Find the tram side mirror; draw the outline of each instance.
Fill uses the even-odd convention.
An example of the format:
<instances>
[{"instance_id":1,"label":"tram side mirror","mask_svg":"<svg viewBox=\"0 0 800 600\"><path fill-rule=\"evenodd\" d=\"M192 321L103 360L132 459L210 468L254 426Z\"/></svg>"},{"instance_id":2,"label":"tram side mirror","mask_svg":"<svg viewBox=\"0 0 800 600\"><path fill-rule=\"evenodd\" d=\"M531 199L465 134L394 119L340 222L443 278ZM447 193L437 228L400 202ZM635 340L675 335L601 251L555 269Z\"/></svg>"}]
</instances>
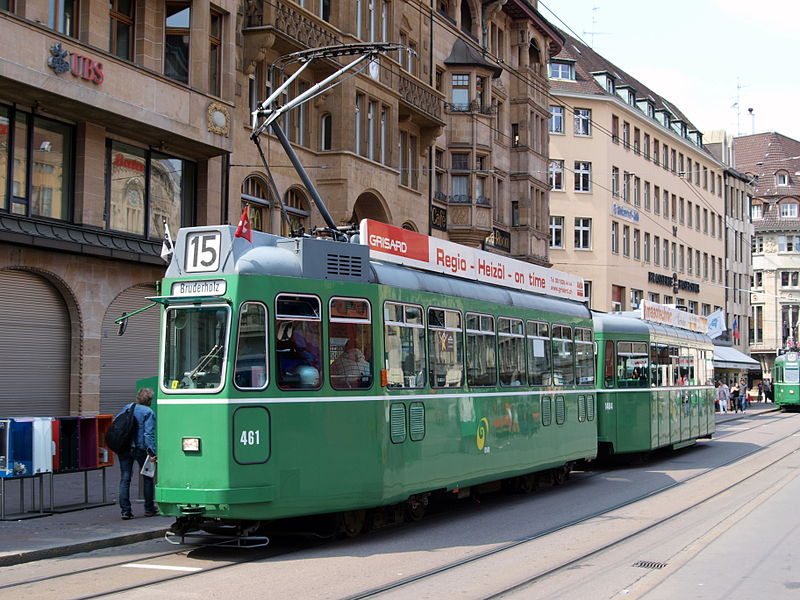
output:
<instances>
[{"instance_id":1,"label":"tram side mirror","mask_svg":"<svg viewBox=\"0 0 800 600\"><path fill-rule=\"evenodd\" d=\"M125 332L127 328L128 324L127 312L123 312L119 324L118 336L122 336Z\"/></svg>"}]
</instances>

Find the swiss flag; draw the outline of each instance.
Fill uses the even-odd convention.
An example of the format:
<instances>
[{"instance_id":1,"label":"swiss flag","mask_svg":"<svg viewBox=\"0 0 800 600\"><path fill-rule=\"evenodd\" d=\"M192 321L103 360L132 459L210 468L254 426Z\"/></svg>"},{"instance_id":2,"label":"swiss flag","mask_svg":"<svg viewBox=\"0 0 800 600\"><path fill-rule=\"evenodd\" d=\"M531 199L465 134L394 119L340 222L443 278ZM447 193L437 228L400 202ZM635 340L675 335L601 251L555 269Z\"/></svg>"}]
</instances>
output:
<instances>
[{"instance_id":1,"label":"swiss flag","mask_svg":"<svg viewBox=\"0 0 800 600\"><path fill-rule=\"evenodd\" d=\"M236 230L235 233L235 237L240 237L245 239L252 244L251 228L248 214L248 207L245 207Z\"/></svg>"}]
</instances>

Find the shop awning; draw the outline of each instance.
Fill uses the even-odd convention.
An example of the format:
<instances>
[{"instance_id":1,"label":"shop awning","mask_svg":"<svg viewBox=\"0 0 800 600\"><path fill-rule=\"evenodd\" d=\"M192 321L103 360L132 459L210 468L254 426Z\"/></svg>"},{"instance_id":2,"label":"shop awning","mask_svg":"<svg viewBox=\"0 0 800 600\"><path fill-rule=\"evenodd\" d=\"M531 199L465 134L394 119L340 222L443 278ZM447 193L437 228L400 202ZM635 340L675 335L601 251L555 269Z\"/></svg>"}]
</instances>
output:
<instances>
[{"instance_id":1,"label":"shop awning","mask_svg":"<svg viewBox=\"0 0 800 600\"><path fill-rule=\"evenodd\" d=\"M714 346L714 368L733 369L760 370L761 366L759 362L737 350L731 347Z\"/></svg>"}]
</instances>

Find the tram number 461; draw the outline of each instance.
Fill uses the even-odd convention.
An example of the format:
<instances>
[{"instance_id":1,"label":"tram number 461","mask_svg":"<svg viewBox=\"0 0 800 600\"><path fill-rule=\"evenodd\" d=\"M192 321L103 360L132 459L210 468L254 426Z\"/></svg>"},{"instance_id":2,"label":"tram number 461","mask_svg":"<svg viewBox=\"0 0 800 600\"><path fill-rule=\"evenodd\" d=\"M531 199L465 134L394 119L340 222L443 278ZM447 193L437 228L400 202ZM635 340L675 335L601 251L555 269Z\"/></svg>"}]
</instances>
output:
<instances>
[{"instance_id":1,"label":"tram number 461","mask_svg":"<svg viewBox=\"0 0 800 600\"><path fill-rule=\"evenodd\" d=\"M246 446L260 445L260 430L242 430L240 438L240 444Z\"/></svg>"}]
</instances>

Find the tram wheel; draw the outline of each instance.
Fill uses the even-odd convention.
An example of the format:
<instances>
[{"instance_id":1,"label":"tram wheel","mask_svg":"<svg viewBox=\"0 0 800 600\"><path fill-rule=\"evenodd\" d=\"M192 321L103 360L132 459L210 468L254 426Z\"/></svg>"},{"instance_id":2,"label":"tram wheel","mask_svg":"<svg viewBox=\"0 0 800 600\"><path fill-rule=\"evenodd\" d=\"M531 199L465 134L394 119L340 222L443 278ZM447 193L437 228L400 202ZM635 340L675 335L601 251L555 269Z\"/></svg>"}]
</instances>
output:
<instances>
[{"instance_id":1,"label":"tram wheel","mask_svg":"<svg viewBox=\"0 0 800 600\"><path fill-rule=\"evenodd\" d=\"M515 492L523 494L529 494L536 490L537 486L537 482L535 474L526 474L517 477L515 480Z\"/></svg>"},{"instance_id":2,"label":"tram wheel","mask_svg":"<svg viewBox=\"0 0 800 600\"><path fill-rule=\"evenodd\" d=\"M426 512L427 503L419 500L410 500L406 503L405 510L405 516L408 521L415 522L422 520Z\"/></svg>"},{"instance_id":3,"label":"tram wheel","mask_svg":"<svg viewBox=\"0 0 800 600\"><path fill-rule=\"evenodd\" d=\"M344 536L348 538L353 538L358 536L364 531L366 522L366 511L365 509L343 512L341 518L341 531Z\"/></svg>"},{"instance_id":4,"label":"tram wheel","mask_svg":"<svg viewBox=\"0 0 800 600\"><path fill-rule=\"evenodd\" d=\"M570 470L569 466L564 466L553 470L553 483L556 485L561 485L565 483L568 479Z\"/></svg>"}]
</instances>

